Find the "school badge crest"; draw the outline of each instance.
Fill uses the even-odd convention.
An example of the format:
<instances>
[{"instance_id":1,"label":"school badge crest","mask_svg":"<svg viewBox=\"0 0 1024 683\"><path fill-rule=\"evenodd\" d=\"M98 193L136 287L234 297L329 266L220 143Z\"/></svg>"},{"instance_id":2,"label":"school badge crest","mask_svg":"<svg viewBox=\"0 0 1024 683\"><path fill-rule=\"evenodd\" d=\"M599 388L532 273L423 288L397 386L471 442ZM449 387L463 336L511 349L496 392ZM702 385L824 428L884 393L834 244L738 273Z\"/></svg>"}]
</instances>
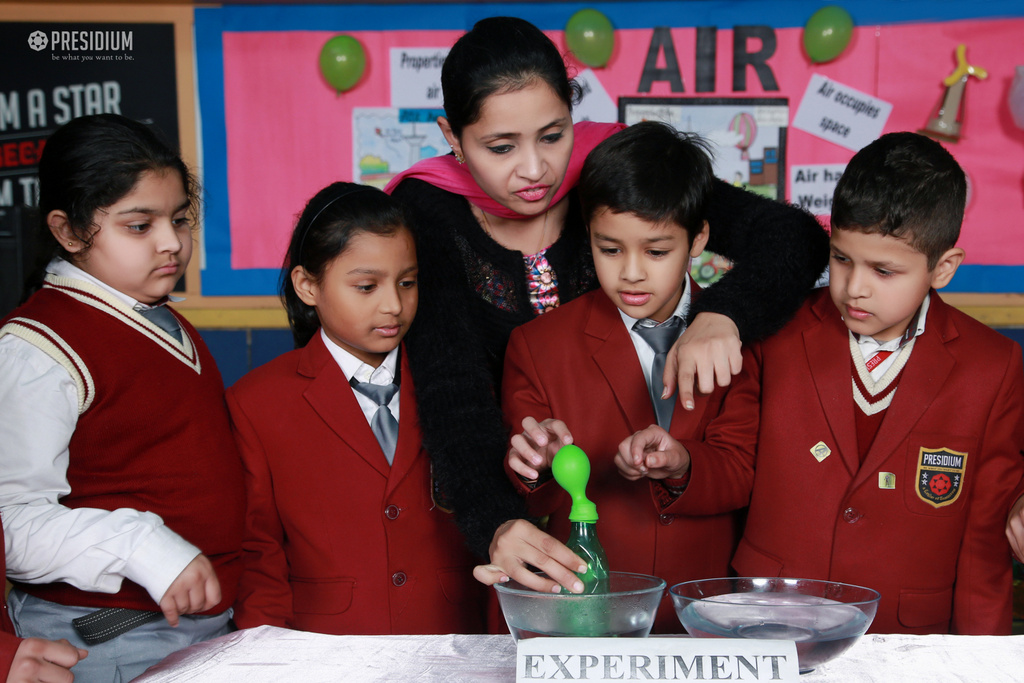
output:
<instances>
[{"instance_id":1,"label":"school badge crest","mask_svg":"<svg viewBox=\"0 0 1024 683\"><path fill-rule=\"evenodd\" d=\"M937 449L921 448L918 458L916 492L919 498L930 505L937 508L952 504L958 497L962 489L962 483L968 454L954 451L944 448Z\"/></svg>"}]
</instances>

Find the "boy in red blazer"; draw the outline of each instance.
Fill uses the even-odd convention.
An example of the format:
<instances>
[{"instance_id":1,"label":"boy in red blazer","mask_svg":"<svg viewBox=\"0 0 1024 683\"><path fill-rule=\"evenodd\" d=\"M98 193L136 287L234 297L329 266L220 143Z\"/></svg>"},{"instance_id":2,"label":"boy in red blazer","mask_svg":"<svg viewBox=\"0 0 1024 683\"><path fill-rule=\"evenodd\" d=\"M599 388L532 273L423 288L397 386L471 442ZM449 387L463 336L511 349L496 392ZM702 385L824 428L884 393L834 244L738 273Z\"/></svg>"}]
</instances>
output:
<instances>
[{"instance_id":1,"label":"boy in red blazer","mask_svg":"<svg viewBox=\"0 0 1024 683\"><path fill-rule=\"evenodd\" d=\"M633 432L658 421L679 438L701 439L721 409L725 388L696 398L692 412L679 407L677 399L660 400L664 354L683 330L689 302L698 294L688 274L690 259L701 254L709 234L704 211L714 178L710 160L702 142L660 123L646 122L631 127L604 141L588 157L578 186L600 288L514 330L507 349L502 389L504 417L515 432L506 463L511 479L527 497L533 515L550 517L548 532L563 541L568 535L570 498L549 476L550 461L562 443L574 442L590 456L592 471L587 494L597 505L600 516L598 531L612 570L657 575L670 583L725 573L741 526L736 512L692 517L675 515L671 507L679 484L656 467L623 479L613 461L619 443ZM662 633L682 629L669 604L661 609L654 628ZM665 335L647 342L646 334Z\"/></svg>"},{"instance_id":2,"label":"boy in red blazer","mask_svg":"<svg viewBox=\"0 0 1024 683\"><path fill-rule=\"evenodd\" d=\"M837 186L833 205L829 288L812 297L783 331L746 351L744 370L728 397L726 415L735 421L731 448L712 443L680 442L655 430L637 433L619 452L623 460L638 463L652 450L677 475L688 471L692 477L678 504L689 513L720 512L749 504L747 526L731 566L742 576L791 576L833 580L872 587L882 593L872 632L1009 634L1011 623L1011 556L1004 530L1008 509L1020 493L1024 461L1024 371L1020 346L944 303L935 290L948 284L965 255L956 245L965 207L966 181L960 166L938 142L910 132L883 136L854 155ZM739 447L757 439L757 455Z\"/></svg>"}]
</instances>

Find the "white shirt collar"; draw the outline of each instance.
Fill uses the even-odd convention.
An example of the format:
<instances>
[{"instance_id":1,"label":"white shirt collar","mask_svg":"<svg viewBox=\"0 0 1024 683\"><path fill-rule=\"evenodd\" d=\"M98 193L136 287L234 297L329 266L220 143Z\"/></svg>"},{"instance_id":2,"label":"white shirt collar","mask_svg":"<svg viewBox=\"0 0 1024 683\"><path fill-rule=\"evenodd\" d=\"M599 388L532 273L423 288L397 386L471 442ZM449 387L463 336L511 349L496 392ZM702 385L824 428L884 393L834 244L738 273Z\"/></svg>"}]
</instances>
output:
<instances>
[{"instance_id":1,"label":"white shirt collar","mask_svg":"<svg viewBox=\"0 0 1024 683\"><path fill-rule=\"evenodd\" d=\"M134 310L153 308L154 306L142 303L103 282L70 262L60 258L53 258L46 267L47 272L59 277L86 281L108 292ZM183 301L185 298L171 295L167 297L170 302Z\"/></svg>"},{"instance_id":2,"label":"white shirt collar","mask_svg":"<svg viewBox=\"0 0 1024 683\"><path fill-rule=\"evenodd\" d=\"M320 334L327 348L344 373L347 379L355 379L360 382L368 382L380 385L393 384L396 372L398 357L398 347L389 352L380 366L376 368L362 361L332 341L321 327Z\"/></svg>"},{"instance_id":3,"label":"white shirt collar","mask_svg":"<svg viewBox=\"0 0 1024 683\"><path fill-rule=\"evenodd\" d=\"M879 351L894 351L902 347L912 339L923 334L930 302L930 294L926 296L916 314L916 318L911 320L912 329L908 324L908 330L901 336L888 341L880 342L867 335L854 335L858 345L865 359L869 358Z\"/></svg>"}]
</instances>

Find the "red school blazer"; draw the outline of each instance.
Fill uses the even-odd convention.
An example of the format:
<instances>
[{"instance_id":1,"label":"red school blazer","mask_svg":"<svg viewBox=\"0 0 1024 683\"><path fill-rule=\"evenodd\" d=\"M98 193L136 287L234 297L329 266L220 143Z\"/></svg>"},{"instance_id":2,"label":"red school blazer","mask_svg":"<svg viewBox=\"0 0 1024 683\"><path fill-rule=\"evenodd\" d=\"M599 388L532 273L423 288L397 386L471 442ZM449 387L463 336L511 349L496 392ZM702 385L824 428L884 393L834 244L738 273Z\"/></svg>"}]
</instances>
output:
<instances>
[{"instance_id":1,"label":"red school blazer","mask_svg":"<svg viewBox=\"0 0 1024 683\"><path fill-rule=\"evenodd\" d=\"M1009 508L1020 492L1024 462L1024 371L1020 346L946 304L933 290L924 334L918 336L891 403L862 465L858 456L848 331L825 289L813 295L784 330L746 351L744 368L727 400L726 414L738 418L733 435L737 443L758 438L757 458L728 457L728 451L695 446L689 487L676 506L689 512L716 511L751 500L745 532L732 564L744 576L790 576L833 580L872 587L882 594L871 632L1009 634L1011 623L1011 558L1004 530ZM931 487L937 453L946 467L941 487Z\"/></svg>"},{"instance_id":2,"label":"red school blazer","mask_svg":"<svg viewBox=\"0 0 1024 683\"><path fill-rule=\"evenodd\" d=\"M228 390L227 399L246 472L247 516L243 549L245 561L235 619L241 629L264 624L332 634L485 633L485 588L472 578L474 562L451 515L433 503L430 458L422 447L411 372L402 352L399 435L393 465L389 466L341 369L317 333L305 348L294 350L249 373Z\"/></svg>"},{"instance_id":3,"label":"red school blazer","mask_svg":"<svg viewBox=\"0 0 1024 683\"><path fill-rule=\"evenodd\" d=\"M612 460L622 440L657 421L636 351L616 307L601 290L595 290L522 326L512 333L506 354L502 391L504 416L513 434L520 432L522 419L528 416L538 419L555 418L565 422L579 447L589 455L592 471L586 495L596 504L599 516L597 529L612 571L634 572L657 576L671 585L678 582L725 575L741 530L737 512L698 516L677 515L662 509L667 500L662 484L646 479L630 482L620 475ZM532 490L505 465L512 481L528 499L531 515L551 515L547 531L564 542L569 534L570 497L551 479ZM686 411L677 402L670 431L675 438L702 438L711 421L718 415L726 389L717 389L713 394L696 396L694 411ZM654 626L657 632L684 632L666 593Z\"/></svg>"}]
</instances>

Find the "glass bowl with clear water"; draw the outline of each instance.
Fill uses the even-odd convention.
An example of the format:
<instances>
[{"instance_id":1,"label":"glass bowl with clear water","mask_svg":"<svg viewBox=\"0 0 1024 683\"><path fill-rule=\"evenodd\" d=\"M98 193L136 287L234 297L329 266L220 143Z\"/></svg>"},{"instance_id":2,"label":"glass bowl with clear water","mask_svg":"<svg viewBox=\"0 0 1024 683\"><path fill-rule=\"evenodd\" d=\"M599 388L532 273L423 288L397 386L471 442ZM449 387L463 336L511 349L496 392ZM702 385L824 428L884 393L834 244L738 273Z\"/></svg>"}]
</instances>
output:
<instances>
[{"instance_id":1,"label":"glass bowl with clear water","mask_svg":"<svg viewBox=\"0 0 1024 683\"><path fill-rule=\"evenodd\" d=\"M690 636L792 640L796 643L800 672L805 673L845 652L866 632L876 613L880 594L872 589L838 582L792 578L759 578L742 577L708 579L680 583L671 587L670 592L678 618Z\"/></svg>"},{"instance_id":2,"label":"glass bowl with clear water","mask_svg":"<svg viewBox=\"0 0 1024 683\"><path fill-rule=\"evenodd\" d=\"M666 587L666 582L658 577L624 572L609 572L609 592L592 594L548 593L535 591L515 581L495 585L501 609L511 633L516 640L537 637L647 637L653 625L657 611Z\"/></svg>"}]
</instances>

